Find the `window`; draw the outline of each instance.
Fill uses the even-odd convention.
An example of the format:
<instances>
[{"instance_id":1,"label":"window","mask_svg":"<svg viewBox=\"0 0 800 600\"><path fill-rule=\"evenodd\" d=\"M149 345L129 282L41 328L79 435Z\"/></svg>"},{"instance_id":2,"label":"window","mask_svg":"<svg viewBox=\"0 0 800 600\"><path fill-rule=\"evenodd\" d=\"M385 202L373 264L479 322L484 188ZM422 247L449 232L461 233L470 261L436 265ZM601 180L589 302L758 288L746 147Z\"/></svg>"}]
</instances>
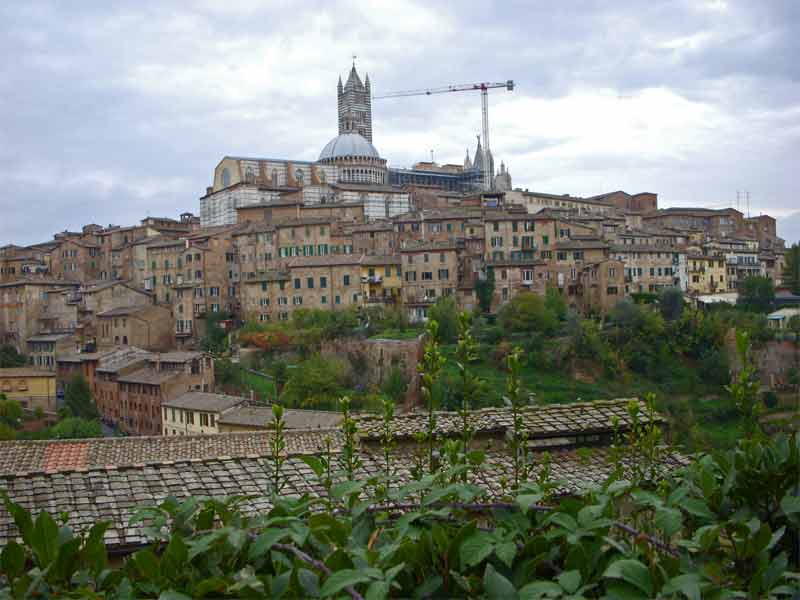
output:
<instances>
[{"instance_id":1,"label":"window","mask_svg":"<svg viewBox=\"0 0 800 600\"><path fill-rule=\"evenodd\" d=\"M424 281L428 281L433 280L433 273L431 272L422 272L422 277L420 278Z\"/></svg>"},{"instance_id":2,"label":"window","mask_svg":"<svg viewBox=\"0 0 800 600\"><path fill-rule=\"evenodd\" d=\"M343 278L343 285L345 286L349 286L350 284L350 276L349 274L345 274Z\"/></svg>"},{"instance_id":3,"label":"window","mask_svg":"<svg viewBox=\"0 0 800 600\"><path fill-rule=\"evenodd\" d=\"M320 277L320 288L327 288L327 277L323 277Z\"/></svg>"},{"instance_id":4,"label":"window","mask_svg":"<svg viewBox=\"0 0 800 600\"><path fill-rule=\"evenodd\" d=\"M567 258L567 253L564 251L558 251L556 254L557 260L562 261L566 260Z\"/></svg>"},{"instance_id":5,"label":"window","mask_svg":"<svg viewBox=\"0 0 800 600\"><path fill-rule=\"evenodd\" d=\"M302 305L303 301L302 296L296 295L294 296L293 297L293 305Z\"/></svg>"},{"instance_id":6,"label":"window","mask_svg":"<svg viewBox=\"0 0 800 600\"><path fill-rule=\"evenodd\" d=\"M321 302L321 304L327 304L327 296L323 295L320 300Z\"/></svg>"},{"instance_id":7,"label":"window","mask_svg":"<svg viewBox=\"0 0 800 600\"><path fill-rule=\"evenodd\" d=\"M294 289L298 290L301 289L301 279L299 278L295 278L294 281Z\"/></svg>"},{"instance_id":8,"label":"window","mask_svg":"<svg viewBox=\"0 0 800 600\"><path fill-rule=\"evenodd\" d=\"M438 272L438 279L441 280L448 280L449 278L449 270L447 269L439 269Z\"/></svg>"},{"instance_id":9,"label":"window","mask_svg":"<svg viewBox=\"0 0 800 600\"><path fill-rule=\"evenodd\" d=\"M335 298L334 303L338 305L339 304L341 303L341 300L339 295L336 295Z\"/></svg>"}]
</instances>

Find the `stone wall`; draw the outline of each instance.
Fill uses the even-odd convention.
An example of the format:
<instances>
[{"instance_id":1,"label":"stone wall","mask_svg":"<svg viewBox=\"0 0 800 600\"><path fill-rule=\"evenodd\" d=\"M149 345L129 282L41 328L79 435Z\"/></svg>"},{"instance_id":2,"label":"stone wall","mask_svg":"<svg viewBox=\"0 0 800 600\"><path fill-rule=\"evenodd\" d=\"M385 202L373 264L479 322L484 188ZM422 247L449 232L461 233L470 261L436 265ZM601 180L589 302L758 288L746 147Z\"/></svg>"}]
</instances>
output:
<instances>
[{"instance_id":1,"label":"stone wall","mask_svg":"<svg viewBox=\"0 0 800 600\"><path fill-rule=\"evenodd\" d=\"M321 350L323 355L334 355L348 358L358 376L363 378L364 385L379 388L389 376L394 366L398 366L405 376L408 385L404 405L400 410L410 411L419 403L419 377L417 371L417 365L423 356L424 336L420 336L414 339L408 340L380 339L340 339L323 342Z\"/></svg>"},{"instance_id":2,"label":"stone wall","mask_svg":"<svg viewBox=\"0 0 800 600\"><path fill-rule=\"evenodd\" d=\"M772 340L763 345L752 349L753 360L758 370L762 386L770 389L779 390L786 389L789 384L789 374L793 368L800 368L800 348L796 342L789 340ZM726 349L731 362L732 371L737 372L740 368L740 362L736 351L735 336L733 330L725 337Z\"/></svg>"}]
</instances>

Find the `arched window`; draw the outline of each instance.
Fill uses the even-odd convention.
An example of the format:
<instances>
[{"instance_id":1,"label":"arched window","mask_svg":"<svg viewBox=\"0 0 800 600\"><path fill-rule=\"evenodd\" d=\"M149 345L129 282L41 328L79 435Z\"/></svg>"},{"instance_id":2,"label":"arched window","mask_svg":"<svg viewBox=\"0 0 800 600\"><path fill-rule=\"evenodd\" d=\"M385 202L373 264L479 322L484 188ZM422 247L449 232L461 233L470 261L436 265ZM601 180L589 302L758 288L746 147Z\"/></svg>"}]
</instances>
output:
<instances>
[{"instance_id":1,"label":"arched window","mask_svg":"<svg viewBox=\"0 0 800 600\"><path fill-rule=\"evenodd\" d=\"M224 168L222 171L221 177L222 187L229 187L230 185L230 173L228 169Z\"/></svg>"},{"instance_id":2,"label":"arched window","mask_svg":"<svg viewBox=\"0 0 800 600\"><path fill-rule=\"evenodd\" d=\"M298 184L302 187L304 184L304 173L302 169L298 169L296 173L295 178Z\"/></svg>"},{"instance_id":3,"label":"arched window","mask_svg":"<svg viewBox=\"0 0 800 600\"><path fill-rule=\"evenodd\" d=\"M249 165L246 169L245 174L245 178L247 182L252 182L255 180L255 176L253 168Z\"/></svg>"}]
</instances>

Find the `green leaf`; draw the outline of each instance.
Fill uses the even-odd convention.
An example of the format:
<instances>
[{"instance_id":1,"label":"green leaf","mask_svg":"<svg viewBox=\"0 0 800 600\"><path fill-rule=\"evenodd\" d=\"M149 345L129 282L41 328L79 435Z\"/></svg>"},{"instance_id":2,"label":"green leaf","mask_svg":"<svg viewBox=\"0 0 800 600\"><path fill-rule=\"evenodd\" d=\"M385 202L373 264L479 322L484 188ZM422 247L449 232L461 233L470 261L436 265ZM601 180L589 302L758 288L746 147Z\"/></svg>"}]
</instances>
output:
<instances>
[{"instance_id":1,"label":"green leaf","mask_svg":"<svg viewBox=\"0 0 800 600\"><path fill-rule=\"evenodd\" d=\"M336 499L341 499L345 497L361 491L366 485L368 481L346 481L331 488L331 495Z\"/></svg>"},{"instance_id":2,"label":"green leaf","mask_svg":"<svg viewBox=\"0 0 800 600\"><path fill-rule=\"evenodd\" d=\"M26 509L10 500L7 495L3 491L4 504L7 511L11 514L23 540L29 547L33 547L33 522L30 514Z\"/></svg>"},{"instance_id":3,"label":"green leaf","mask_svg":"<svg viewBox=\"0 0 800 600\"><path fill-rule=\"evenodd\" d=\"M319 578L317 574L308 569L300 568L297 572L297 579L305 594L311 597L319 597Z\"/></svg>"},{"instance_id":4,"label":"green leaf","mask_svg":"<svg viewBox=\"0 0 800 600\"><path fill-rule=\"evenodd\" d=\"M196 584L192 590L192 595L196 597L203 597L210 594L214 596L221 596L227 586L226 580L218 576L217 576L204 579Z\"/></svg>"},{"instance_id":5,"label":"green leaf","mask_svg":"<svg viewBox=\"0 0 800 600\"><path fill-rule=\"evenodd\" d=\"M22 546L13 540L9 541L0 554L0 566L2 570L11 581L23 573L25 568L26 558L25 552Z\"/></svg>"},{"instance_id":6,"label":"green leaf","mask_svg":"<svg viewBox=\"0 0 800 600\"><path fill-rule=\"evenodd\" d=\"M580 571L572 570L561 573L558 577L557 580L563 589L570 594L574 594L580 586L581 580L581 576Z\"/></svg>"},{"instance_id":7,"label":"green leaf","mask_svg":"<svg viewBox=\"0 0 800 600\"><path fill-rule=\"evenodd\" d=\"M389 596L390 588L390 583L383 581L375 581L369 586L364 600L383 600Z\"/></svg>"},{"instance_id":8,"label":"green leaf","mask_svg":"<svg viewBox=\"0 0 800 600\"><path fill-rule=\"evenodd\" d=\"M310 455L303 455L298 457L307 465L312 469L316 476L321 477L325 471L324 466L322 462L318 457Z\"/></svg>"},{"instance_id":9,"label":"green leaf","mask_svg":"<svg viewBox=\"0 0 800 600\"><path fill-rule=\"evenodd\" d=\"M710 510L706 502L697 498L682 498L678 503L678 505L691 515L705 519L713 519L714 515Z\"/></svg>"},{"instance_id":10,"label":"green leaf","mask_svg":"<svg viewBox=\"0 0 800 600\"><path fill-rule=\"evenodd\" d=\"M574 533L578 526L576 520L569 514L560 512L554 514L546 520L550 523L554 523L567 530Z\"/></svg>"},{"instance_id":11,"label":"green leaf","mask_svg":"<svg viewBox=\"0 0 800 600\"><path fill-rule=\"evenodd\" d=\"M674 594L680 592L690 600L701 600L701 593L700 584L702 581L699 575L695 574L686 574L674 577L667 581L662 590L662 595Z\"/></svg>"},{"instance_id":12,"label":"green leaf","mask_svg":"<svg viewBox=\"0 0 800 600\"><path fill-rule=\"evenodd\" d=\"M320 591L320 596L324 597L331 596L336 594L346 587L355 585L359 583L363 583L372 580L369 576L358 570L344 569L335 572L326 579Z\"/></svg>"},{"instance_id":13,"label":"green leaf","mask_svg":"<svg viewBox=\"0 0 800 600\"><path fill-rule=\"evenodd\" d=\"M500 573L496 571L492 565L488 563L485 570L483 579L484 589L488 598L492 600L509 600L517 597L516 591L512 583Z\"/></svg>"},{"instance_id":14,"label":"green leaf","mask_svg":"<svg viewBox=\"0 0 800 600\"><path fill-rule=\"evenodd\" d=\"M496 555L507 567L511 568L517 553L517 547L515 542L504 542L497 545L494 550Z\"/></svg>"},{"instance_id":15,"label":"green leaf","mask_svg":"<svg viewBox=\"0 0 800 600\"><path fill-rule=\"evenodd\" d=\"M527 513L533 505L537 505L541 501L544 496L544 493L537 493L533 494L524 494L517 496L516 501L519 505L523 513Z\"/></svg>"},{"instance_id":16,"label":"green leaf","mask_svg":"<svg viewBox=\"0 0 800 600\"><path fill-rule=\"evenodd\" d=\"M652 582L649 570L644 564L637 560L631 559L624 559L613 562L606 570L602 577L608 578L621 579L635 586L646 594L651 595L653 590Z\"/></svg>"},{"instance_id":17,"label":"green leaf","mask_svg":"<svg viewBox=\"0 0 800 600\"><path fill-rule=\"evenodd\" d=\"M494 547L492 538L489 533L482 531L476 531L460 545L460 558L462 570L468 567L474 566L480 563L492 553Z\"/></svg>"},{"instance_id":18,"label":"green leaf","mask_svg":"<svg viewBox=\"0 0 800 600\"><path fill-rule=\"evenodd\" d=\"M788 494L781 500L780 507L786 515L800 513L800 496L795 496Z\"/></svg>"},{"instance_id":19,"label":"green leaf","mask_svg":"<svg viewBox=\"0 0 800 600\"><path fill-rule=\"evenodd\" d=\"M192 600L191 596L189 596L173 590L167 590L169 591L164 591L159 595L158 600Z\"/></svg>"},{"instance_id":20,"label":"green leaf","mask_svg":"<svg viewBox=\"0 0 800 600\"><path fill-rule=\"evenodd\" d=\"M443 577L436 575L427 578L421 585L416 588L415 593L415 598L426 598L433 595L443 584Z\"/></svg>"},{"instance_id":21,"label":"green leaf","mask_svg":"<svg viewBox=\"0 0 800 600\"><path fill-rule=\"evenodd\" d=\"M682 528L682 514L678 509L662 507L656 510L655 515L655 525L664 533L665 537L670 538Z\"/></svg>"},{"instance_id":22,"label":"green leaf","mask_svg":"<svg viewBox=\"0 0 800 600\"><path fill-rule=\"evenodd\" d=\"M266 554L272 547L276 543L290 533L285 529L267 529L261 533L251 545L248 552L248 559L253 560Z\"/></svg>"},{"instance_id":23,"label":"green leaf","mask_svg":"<svg viewBox=\"0 0 800 600\"><path fill-rule=\"evenodd\" d=\"M35 522L32 535L32 548L36 554L38 566L43 569L50 565L56 556L59 532L58 526L47 511L43 511L38 516Z\"/></svg>"},{"instance_id":24,"label":"green leaf","mask_svg":"<svg viewBox=\"0 0 800 600\"><path fill-rule=\"evenodd\" d=\"M561 596L563 592L562 586L550 581L538 581L526 585L519 590L518 596L520 600L538 600L541 598L550 596L555 597Z\"/></svg>"}]
</instances>

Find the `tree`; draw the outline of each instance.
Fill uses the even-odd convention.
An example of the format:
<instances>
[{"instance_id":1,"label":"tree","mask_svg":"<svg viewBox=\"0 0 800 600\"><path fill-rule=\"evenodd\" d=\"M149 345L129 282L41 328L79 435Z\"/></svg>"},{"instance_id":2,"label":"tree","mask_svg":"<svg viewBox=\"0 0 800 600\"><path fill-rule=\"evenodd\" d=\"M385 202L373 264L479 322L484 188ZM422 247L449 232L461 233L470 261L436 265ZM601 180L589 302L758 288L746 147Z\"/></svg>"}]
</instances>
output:
<instances>
[{"instance_id":1,"label":"tree","mask_svg":"<svg viewBox=\"0 0 800 600\"><path fill-rule=\"evenodd\" d=\"M0 422L12 428L18 428L23 416L23 410L22 406L18 401L6 398L4 394L0 394Z\"/></svg>"},{"instance_id":2,"label":"tree","mask_svg":"<svg viewBox=\"0 0 800 600\"><path fill-rule=\"evenodd\" d=\"M0 368L10 368L23 366L27 363L25 356L17 352L16 348L9 344L3 344L0 348Z\"/></svg>"},{"instance_id":3,"label":"tree","mask_svg":"<svg viewBox=\"0 0 800 600\"><path fill-rule=\"evenodd\" d=\"M64 439L87 438L102 437L102 429L100 423L96 420L89 420L77 417L69 417L60 421L55 425L49 429L49 438Z\"/></svg>"},{"instance_id":4,"label":"tree","mask_svg":"<svg viewBox=\"0 0 800 600\"><path fill-rule=\"evenodd\" d=\"M782 273L782 284L788 287L792 293L800 295L800 244L795 243L787 250L784 256L785 264Z\"/></svg>"},{"instance_id":5,"label":"tree","mask_svg":"<svg viewBox=\"0 0 800 600\"><path fill-rule=\"evenodd\" d=\"M281 360L275 360L271 366L271 372L276 389L276 393L280 395L289 378L289 371L287 363Z\"/></svg>"},{"instance_id":6,"label":"tree","mask_svg":"<svg viewBox=\"0 0 800 600\"><path fill-rule=\"evenodd\" d=\"M566 318L567 310L567 305L563 295L559 289L555 286L549 286L546 291L545 298L545 306L557 316L558 320L562 321Z\"/></svg>"},{"instance_id":7,"label":"tree","mask_svg":"<svg viewBox=\"0 0 800 600\"><path fill-rule=\"evenodd\" d=\"M543 297L532 292L520 292L500 309L498 318L500 326L505 330L511 332L525 332L538 331L544 333L551 333L556 329L558 320L556 314L546 306Z\"/></svg>"},{"instance_id":8,"label":"tree","mask_svg":"<svg viewBox=\"0 0 800 600\"><path fill-rule=\"evenodd\" d=\"M439 332L440 340L444 343L451 343L456 340L458 333L458 309L454 297L450 296L446 296L438 299L434 305L428 311L428 319L436 321L439 325Z\"/></svg>"},{"instance_id":9,"label":"tree","mask_svg":"<svg viewBox=\"0 0 800 600\"><path fill-rule=\"evenodd\" d=\"M486 313L490 312L495 289L495 280L493 268L487 268L485 278L478 278L475 284L475 291L481 312Z\"/></svg>"},{"instance_id":10,"label":"tree","mask_svg":"<svg viewBox=\"0 0 800 600\"><path fill-rule=\"evenodd\" d=\"M674 321L679 320L683 312L684 306L683 291L676 287L670 287L663 290L659 297L659 307L662 317L668 321Z\"/></svg>"},{"instance_id":11,"label":"tree","mask_svg":"<svg viewBox=\"0 0 800 600\"><path fill-rule=\"evenodd\" d=\"M226 349L227 337L227 333L220 323L230 316L225 313L213 312L215 313L209 313L206 319L206 332L200 343L202 350L215 354L219 354Z\"/></svg>"},{"instance_id":12,"label":"tree","mask_svg":"<svg viewBox=\"0 0 800 600\"><path fill-rule=\"evenodd\" d=\"M396 404L401 403L405 395L408 386L408 382L402 370L397 365L393 365L388 377L383 383L381 387L381 392Z\"/></svg>"},{"instance_id":13,"label":"tree","mask_svg":"<svg viewBox=\"0 0 800 600\"><path fill-rule=\"evenodd\" d=\"M756 276L752 276L744 279L738 289L739 293L738 304L749 310L756 312L767 312L771 309L775 294L772 280L766 277Z\"/></svg>"},{"instance_id":14,"label":"tree","mask_svg":"<svg viewBox=\"0 0 800 600\"><path fill-rule=\"evenodd\" d=\"M75 374L65 388L64 399L64 413L68 416L77 417L90 420L99 418L99 413L92 397L88 383L84 377L80 374Z\"/></svg>"},{"instance_id":15,"label":"tree","mask_svg":"<svg viewBox=\"0 0 800 600\"><path fill-rule=\"evenodd\" d=\"M352 370L350 363L345 358L335 357L326 357L316 354L298 365L293 369L284 389L282 397L287 406L326 409L334 408L338 399L342 396L346 385L349 381Z\"/></svg>"}]
</instances>

